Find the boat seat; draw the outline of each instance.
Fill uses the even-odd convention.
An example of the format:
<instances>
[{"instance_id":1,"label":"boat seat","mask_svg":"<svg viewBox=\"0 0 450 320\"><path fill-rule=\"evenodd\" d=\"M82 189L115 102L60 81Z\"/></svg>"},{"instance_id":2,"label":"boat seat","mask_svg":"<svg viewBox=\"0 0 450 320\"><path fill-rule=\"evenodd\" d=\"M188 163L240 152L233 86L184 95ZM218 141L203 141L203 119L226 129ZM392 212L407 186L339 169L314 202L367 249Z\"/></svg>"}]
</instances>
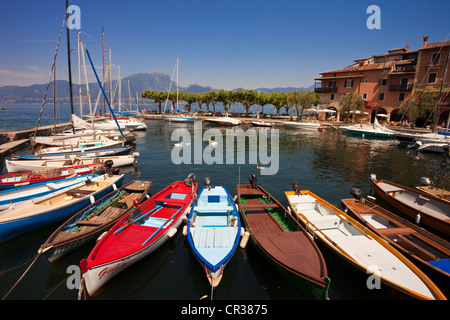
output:
<instances>
[{"instance_id":1,"label":"boat seat","mask_svg":"<svg viewBox=\"0 0 450 320\"><path fill-rule=\"evenodd\" d=\"M194 243L197 248L228 248L233 246L236 236L236 232L237 232L235 227L222 227L218 228L190 228L192 237Z\"/></svg>"},{"instance_id":2,"label":"boat seat","mask_svg":"<svg viewBox=\"0 0 450 320\"><path fill-rule=\"evenodd\" d=\"M341 219L338 216L334 215L327 215L329 216L316 217L312 219L310 219L310 222L315 225L318 229L322 230L338 228Z\"/></svg>"},{"instance_id":3,"label":"boat seat","mask_svg":"<svg viewBox=\"0 0 450 320\"><path fill-rule=\"evenodd\" d=\"M145 220L145 222L141 225L149 227L154 227L158 228L164 225L168 220L169 219L161 218L150 217Z\"/></svg>"}]
</instances>

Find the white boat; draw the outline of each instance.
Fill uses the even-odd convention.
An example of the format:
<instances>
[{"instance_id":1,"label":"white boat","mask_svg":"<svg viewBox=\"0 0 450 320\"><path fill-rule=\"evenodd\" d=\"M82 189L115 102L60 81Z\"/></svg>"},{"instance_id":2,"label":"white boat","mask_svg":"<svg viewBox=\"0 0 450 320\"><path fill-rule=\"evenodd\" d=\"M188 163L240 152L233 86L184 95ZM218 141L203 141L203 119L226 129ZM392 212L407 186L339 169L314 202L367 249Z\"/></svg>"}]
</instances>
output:
<instances>
[{"instance_id":1,"label":"white boat","mask_svg":"<svg viewBox=\"0 0 450 320\"><path fill-rule=\"evenodd\" d=\"M207 118L204 118L203 120L209 123L217 125L228 126L233 126L238 125L242 123L241 120L233 118L228 117L228 115L224 116L226 117Z\"/></svg>"},{"instance_id":2,"label":"white boat","mask_svg":"<svg viewBox=\"0 0 450 320\"><path fill-rule=\"evenodd\" d=\"M135 117L126 117L116 118L117 122L113 119L106 119L94 121L94 123L86 121L82 119L75 115L72 115L72 122L74 127L78 129L90 129L95 128L95 130L118 130L119 127L122 130L146 130L147 127L144 121L139 119ZM117 123L120 125L118 127Z\"/></svg>"},{"instance_id":3,"label":"white boat","mask_svg":"<svg viewBox=\"0 0 450 320\"><path fill-rule=\"evenodd\" d=\"M65 160L79 158L87 158L103 156L104 157L109 156L126 155L130 153L131 147L126 147L122 148L107 149L103 150L86 152L60 153L51 154L51 153L47 154L27 155L13 155L11 160Z\"/></svg>"},{"instance_id":4,"label":"white boat","mask_svg":"<svg viewBox=\"0 0 450 320\"><path fill-rule=\"evenodd\" d=\"M448 152L450 146L450 142L426 142L418 141L415 143L419 145L418 146L417 150L420 152L424 152L439 153L443 154Z\"/></svg>"},{"instance_id":5,"label":"white boat","mask_svg":"<svg viewBox=\"0 0 450 320\"><path fill-rule=\"evenodd\" d=\"M316 130L320 128L321 126L322 125L318 122L298 121L300 122L292 121L287 121L282 124L288 129L311 129Z\"/></svg>"},{"instance_id":6,"label":"white boat","mask_svg":"<svg viewBox=\"0 0 450 320\"><path fill-rule=\"evenodd\" d=\"M316 238L327 248L355 268L365 274L371 274L381 281L380 285L386 285L400 293L417 299L432 300L447 300L439 289L426 275L404 256L373 232L356 221L346 214L309 191L295 188L295 191L289 191L285 192L291 208L307 229Z\"/></svg>"},{"instance_id":7,"label":"white boat","mask_svg":"<svg viewBox=\"0 0 450 320\"><path fill-rule=\"evenodd\" d=\"M420 141L424 142L435 141L436 139L440 139L445 136L438 133L412 133L402 132L398 132L394 134L396 135L395 136L400 143L407 144L414 144L415 141Z\"/></svg>"},{"instance_id":8,"label":"white boat","mask_svg":"<svg viewBox=\"0 0 450 320\"><path fill-rule=\"evenodd\" d=\"M197 120L198 120L198 118L193 116L184 116L179 114L176 114L172 115L166 115L161 117L166 121L175 122L193 122Z\"/></svg>"},{"instance_id":9,"label":"white boat","mask_svg":"<svg viewBox=\"0 0 450 320\"><path fill-rule=\"evenodd\" d=\"M76 145L69 144L61 146L51 147L40 149L37 152L37 154L62 153L84 152L89 151L98 150L102 150L115 148L124 147L124 141L120 139L121 140L115 140L102 136L96 136L95 139L79 139Z\"/></svg>"},{"instance_id":10,"label":"white boat","mask_svg":"<svg viewBox=\"0 0 450 320\"><path fill-rule=\"evenodd\" d=\"M96 157L79 159L69 160L11 160L5 159L5 164L7 169L9 173L20 172L32 171L44 169L55 169L68 166L75 165L85 165L94 164L98 163L100 165L104 164L106 161L111 160L114 164L112 166L116 167L132 165L136 164L136 159L140 154L136 152L131 155L116 156Z\"/></svg>"},{"instance_id":11,"label":"white boat","mask_svg":"<svg viewBox=\"0 0 450 320\"><path fill-rule=\"evenodd\" d=\"M253 126L262 127L273 127L275 124L271 122L259 121L251 121L251 122Z\"/></svg>"},{"instance_id":12,"label":"white boat","mask_svg":"<svg viewBox=\"0 0 450 320\"><path fill-rule=\"evenodd\" d=\"M377 118L375 118L373 125L362 124L358 124L350 126L343 128L348 134L360 136L365 137L370 137L390 139L395 138L395 131L388 129L384 127L379 124Z\"/></svg>"}]
</instances>

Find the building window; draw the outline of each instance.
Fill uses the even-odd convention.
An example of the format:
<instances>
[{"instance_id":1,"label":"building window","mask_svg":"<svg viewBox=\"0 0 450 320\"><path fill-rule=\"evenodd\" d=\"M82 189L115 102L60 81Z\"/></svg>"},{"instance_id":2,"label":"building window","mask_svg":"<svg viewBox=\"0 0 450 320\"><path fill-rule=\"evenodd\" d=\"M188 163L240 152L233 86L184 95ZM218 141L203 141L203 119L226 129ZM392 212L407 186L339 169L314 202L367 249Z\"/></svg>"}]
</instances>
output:
<instances>
[{"instance_id":1,"label":"building window","mask_svg":"<svg viewBox=\"0 0 450 320\"><path fill-rule=\"evenodd\" d=\"M351 88L353 85L353 80L345 80L345 88Z\"/></svg>"},{"instance_id":2,"label":"building window","mask_svg":"<svg viewBox=\"0 0 450 320\"><path fill-rule=\"evenodd\" d=\"M388 79L381 79L381 84L382 86L386 86L387 80Z\"/></svg>"},{"instance_id":3,"label":"building window","mask_svg":"<svg viewBox=\"0 0 450 320\"><path fill-rule=\"evenodd\" d=\"M404 92L400 92L398 97L398 101L403 101L405 98L405 93Z\"/></svg>"},{"instance_id":4,"label":"building window","mask_svg":"<svg viewBox=\"0 0 450 320\"><path fill-rule=\"evenodd\" d=\"M333 101L335 100L335 95L333 92L330 96L330 100Z\"/></svg>"},{"instance_id":5,"label":"building window","mask_svg":"<svg viewBox=\"0 0 450 320\"><path fill-rule=\"evenodd\" d=\"M384 91L383 93L382 91L379 95L379 99L380 101L384 101L385 95Z\"/></svg>"},{"instance_id":6,"label":"building window","mask_svg":"<svg viewBox=\"0 0 450 320\"><path fill-rule=\"evenodd\" d=\"M366 80L365 78L364 83L368 83L369 82L367 78Z\"/></svg>"},{"instance_id":7,"label":"building window","mask_svg":"<svg viewBox=\"0 0 450 320\"><path fill-rule=\"evenodd\" d=\"M363 93L362 96L363 99L366 100L367 100L367 99L368 94L367 93Z\"/></svg>"},{"instance_id":8,"label":"building window","mask_svg":"<svg viewBox=\"0 0 450 320\"><path fill-rule=\"evenodd\" d=\"M428 77L428 84L434 84L436 83L436 79L437 75L436 73L430 73Z\"/></svg>"},{"instance_id":9,"label":"building window","mask_svg":"<svg viewBox=\"0 0 450 320\"><path fill-rule=\"evenodd\" d=\"M434 65L438 65L440 62L441 53L439 51L438 53L434 53L430 56L432 57L431 60L431 64Z\"/></svg>"}]
</instances>

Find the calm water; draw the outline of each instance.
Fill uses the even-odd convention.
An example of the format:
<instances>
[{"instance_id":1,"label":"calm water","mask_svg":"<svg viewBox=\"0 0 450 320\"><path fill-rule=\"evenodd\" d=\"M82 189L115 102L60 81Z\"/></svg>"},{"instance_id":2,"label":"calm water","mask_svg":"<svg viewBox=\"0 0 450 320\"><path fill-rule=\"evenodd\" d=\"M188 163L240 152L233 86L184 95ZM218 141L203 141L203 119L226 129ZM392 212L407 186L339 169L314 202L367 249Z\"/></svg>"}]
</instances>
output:
<instances>
[{"instance_id":1,"label":"calm water","mask_svg":"<svg viewBox=\"0 0 450 320\"><path fill-rule=\"evenodd\" d=\"M288 205L283 191L290 190L293 182L298 182L303 189L309 189L332 204L339 205L341 199L351 197L349 192L352 187L358 187L366 194L370 193L370 174L409 186L415 186L422 175L434 179L437 185L450 189L450 164L440 155L420 154L399 146L396 141L371 140L348 136L333 130L323 132L311 131L280 130L279 171L275 176L262 176L254 164L247 164L199 165L174 165L170 157L174 143L170 136L175 128L184 128L193 133L192 124L172 124L161 121L147 121L148 131L136 133L137 140L133 150L140 153L137 169L127 168L125 182L135 179L153 180L152 193L156 192L176 180L184 180L190 172L196 173L197 181L202 186L204 177L212 177L214 185L225 185L233 196L236 192L236 184L240 181L247 184L249 174L256 173L259 182L285 205ZM206 295L211 296L210 288L203 271L191 252L187 241L180 231L158 250L116 277L96 299L108 299L197 300ZM238 248L237 252L225 270L224 277L220 285L214 292L214 299L229 300L303 299L301 293L261 258L252 246L248 245L245 249ZM89 254L93 245L86 245L54 265L40 256L7 299L30 299L34 300L49 299L75 300L79 291L67 289L66 280L69 275L66 271L69 265L78 265L80 260ZM39 247L59 224L55 224L26 234L0 246L0 297L4 296L26 270L35 257ZM356 278L354 273L339 261L324 252L331 281L330 299L390 299L390 295L385 295L366 289L364 279ZM0 129L5 123L2 117ZM219 129L224 135L226 129ZM250 127L241 126L244 130Z\"/></svg>"}]
</instances>

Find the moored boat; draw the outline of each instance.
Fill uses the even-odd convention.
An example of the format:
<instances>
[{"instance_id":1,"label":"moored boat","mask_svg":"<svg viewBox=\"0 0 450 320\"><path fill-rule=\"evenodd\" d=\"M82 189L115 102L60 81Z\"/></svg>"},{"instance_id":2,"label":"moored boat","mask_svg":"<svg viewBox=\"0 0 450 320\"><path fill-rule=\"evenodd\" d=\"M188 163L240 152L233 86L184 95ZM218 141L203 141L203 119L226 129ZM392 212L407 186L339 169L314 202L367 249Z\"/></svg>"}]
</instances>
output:
<instances>
[{"instance_id":1,"label":"moored boat","mask_svg":"<svg viewBox=\"0 0 450 320\"><path fill-rule=\"evenodd\" d=\"M97 243L86 259L81 260L80 264L85 288L90 296L95 296L104 285L119 273L155 250L176 233L192 204L197 186L192 174L184 181L176 181L160 191L129 212L110 229Z\"/></svg>"},{"instance_id":2,"label":"moored boat","mask_svg":"<svg viewBox=\"0 0 450 320\"><path fill-rule=\"evenodd\" d=\"M83 158L79 159L79 158L64 160L10 160L6 159L5 164L8 172L13 173L46 169L56 169L68 166L77 165L102 164L106 163L108 161L112 161L114 167L117 167L133 165L136 163L136 158L140 155L137 153L133 153L132 155L114 156Z\"/></svg>"},{"instance_id":3,"label":"moored boat","mask_svg":"<svg viewBox=\"0 0 450 320\"><path fill-rule=\"evenodd\" d=\"M437 232L448 241L450 235L450 204L446 201L427 194L416 189L411 188L392 182L384 180L377 180L376 176L372 175L371 181L375 192L385 201L417 223L420 226Z\"/></svg>"},{"instance_id":4,"label":"moored boat","mask_svg":"<svg viewBox=\"0 0 450 320\"><path fill-rule=\"evenodd\" d=\"M445 296L435 284L419 269L410 261L393 248L385 241L373 232L340 210L306 189L301 191L295 183L294 190L285 192L286 196L293 211L306 227L320 242L326 248L345 261L356 270L363 274L371 274L380 282L380 286L385 285L401 295L417 299L432 300L446 300Z\"/></svg>"},{"instance_id":5,"label":"moored boat","mask_svg":"<svg viewBox=\"0 0 450 320\"><path fill-rule=\"evenodd\" d=\"M205 271L210 284L214 288L220 283L226 266L234 254L238 245L241 235L241 225L238 211L234 202L227 189L222 186L210 186L211 178L205 178L205 186L199 191L198 198L193 204L189 216L186 231L188 241L194 254L202 267Z\"/></svg>"},{"instance_id":6,"label":"moored boat","mask_svg":"<svg viewBox=\"0 0 450 320\"><path fill-rule=\"evenodd\" d=\"M241 184L237 185L237 199L242 222L250 236L249 240L263 256L272 265L289 279L293 281L307 299L327 299L330 282L325 261L320 250L298 221L294 218L288 210L284 207L262 187L256 183L256 179L253 174L248 185Z\"/></svg>"},{"instance_id":7,"label":"moored boat","mask_svg":"<svg viewBox=\"0 0 450 320\"><path fill-rule=\"evenodd\" d=\"M238 125L242 123L241 120L229 117L227 115L224 117L208 118L204 118L203 120L211 124L213 124L223 126L234 126Z\"/></svg>"},{"instance_id":8,"label":"moored boat","mask_svg":"<svg viewBox=\"0 0 450 320\"><path fill-rule=\"evenodd\" d=\"M70 189L64 189L39 198L25 201L1 212L0 213L0 243L3 243L21 234L38 228L67 218L79 211L111 191L121 186L124 175L119 175L103 174L92 179L81 182Z\"/></svg>"},{"instance_id":9,"label":"moored boat","mask_svg":"<svg viewBox=\"0 0 450 320\"><path fill-rule=\"evenodd\" d=\"M82 182L92 179L95 175L85 174L80 176L76 175L72 177L56 180L46 183L42 183L34 184L16 188L0 191L0 210L4 210L15 206L20 203L27 200L41 197L51 193L54 193L60 190L65 189L71 188L76 185Z\"/></svg>"},{"instance_id":10,"label":"moored boat","mask_svg":"<svg viewBox=\"0 0 450 320\"><path fill-rule=\"evenodd\" d=\"M312 121L287 121L282 124L288 129L309 129L318 130L321 126L320 122L316 121L312 122Z\"/></svg>"},{"instance_id":11,"label":"moored boat","mask_svg":"<svg viewBox=\"0 0 450 320\"><path fill-rule=\"evenodd\" d=\"M55 169L46 169L26 172L14 173L5 174L0 176L0 191L10 189L17 188L30 185L35 185L41 183L47 183L52 181L64 179L78 175L88 174L92 172L97 165L103 165L101 164L93 164L89 165L84 165L63 167Z\"/></svg>"},{"instance_id":12,"label":"moored boat","mask_svg":"<svg viewBox=\"0 0 450 320\"><path fill-rule=\"evenodd\" d=\"M131 152L131 147L121 147L123 148L108 149L96 151L81 152L65 153L46 154L24 155L13 155L11 160L65 160L78 158L82 159L83 158L87 158L104 156L112 156L127 155Z\"/></svg>"},{"instance_id":13,"label":"moored boat","mask_svg":"<svg viewBox=\"0 0 450 320\"><path fill-rule=\"evenodd\" d=\"M274 125L274 123L272 122L267 122L263 120L261 121L251 121L251 122L253 126L262 127L273 127Z\"/></svg>"},{"instance_id":14,"label":"moored boat","mask_svg":"<svg viewBox=\"0 0 450 320\"><path fill-rule=\"evenodd\" d=\"M450 243L406 220L399 217L391 212L360 196L356 196L352 199L343 199L341 200L344 211L355 218L365 226L369 228L377 234L410 260L426 274L439 288L450 290Z\"/></svg>"},{"instance_id":15,"label":"moored boat","mask_svg":"<svg viewBox=\"0 0 450 320\"><path fill-rule=\"evenodd\" d=\"M71 217L58 228L40 247L39 252L44 253L52 263L60 259L68 253L89 242L96 239L118 221L134 207L134 203L140 203L145 199L152 185L152 181L133 180L119 188L112 191L92 204L81 210Z\"/></svg>"}]
</instances>

